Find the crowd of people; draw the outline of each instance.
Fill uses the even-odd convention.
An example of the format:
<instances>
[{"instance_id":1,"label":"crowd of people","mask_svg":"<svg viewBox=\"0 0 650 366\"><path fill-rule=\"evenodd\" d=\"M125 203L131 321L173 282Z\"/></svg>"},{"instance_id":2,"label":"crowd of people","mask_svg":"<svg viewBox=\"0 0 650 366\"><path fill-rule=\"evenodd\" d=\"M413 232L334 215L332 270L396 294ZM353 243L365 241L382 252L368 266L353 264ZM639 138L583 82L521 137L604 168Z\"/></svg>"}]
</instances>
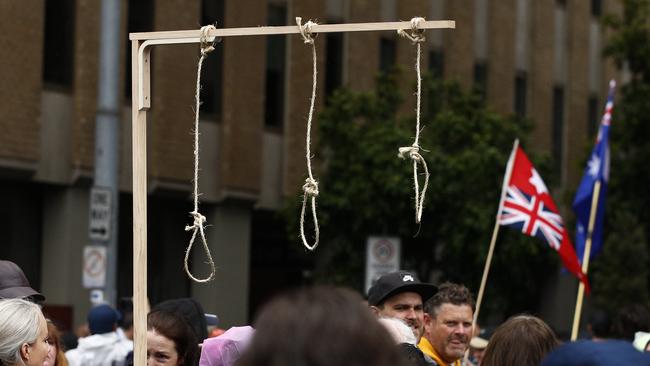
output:
<instances>
[{"instance_id":1,"label":"crowd of people","mask_svg":"<svg viewBox=\"0 0 650 366\"><path fill-rule=\"evenodd\" d=\"M147 365L224 366L326 366L335 365L358 366L525 366L650 365L650 312L639 304L623 308L612 321L604 311L593 311L588 323L590 340L563 343L547 323L538 317L527 314L514 315L491 331L473 326L475 303L472 293L464 285L446 282L437 286L420 281L413 272L398 271L385 274L375 281L365 298L353 290L337 287L319 286L297 289L277 297L263 307L252 326L233 327L224 331L209 333L208 326L214 324L198 302L191 298L167 300L153 307L147 316ZM55 324L44 316L40 305L46 298L32 288L19 267L8 261L0 261L0 366L124 366L133 364L132 318L107 304L100 304L90 309L87 318L87 332L74 343L64 341Z\"/></svg>"}]
</instances>

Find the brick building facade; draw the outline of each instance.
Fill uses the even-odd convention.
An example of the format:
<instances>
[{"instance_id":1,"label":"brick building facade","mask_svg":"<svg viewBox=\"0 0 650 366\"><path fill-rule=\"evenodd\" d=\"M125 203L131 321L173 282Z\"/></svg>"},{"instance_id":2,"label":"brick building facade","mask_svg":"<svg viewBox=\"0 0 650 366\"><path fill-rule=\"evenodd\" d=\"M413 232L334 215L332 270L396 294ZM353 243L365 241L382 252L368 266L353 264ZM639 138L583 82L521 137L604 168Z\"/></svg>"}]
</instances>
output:
<instances>
[{"instance_id":1,"label":"brick building facade","mask_svg":"<svg viewBox=\"0 0 650 366\"><path fill-rule=\"evenodd\" d=\"M182 270L182 259L188 238L184 229L191 206L193 98L198 47L194 45L157 46L152 55L152 107L149 120L149 294L153 303L170 297L193 296L222 318L224 326L245 323L272 286L298 285L308 264L290 256L284 236L282 225L274 225L273 212L281 208L285 197L296 195L305 175L304 142L311 77L311 57L300 37L235 37L222 40L204 68L200 186L202 207L208 218L208 240L220 273L210 285L190 284ZM120 144L119 295L131 295L131 205L130 46L127 32L193 29L216 20L218 27L292 24L296 16L328 23L409 20L412 16L456 20L456 30L430 31L422 64L468 88L477 85L483 88L489 106L502 114L521 113L535 122L530 149L552 153L561 181L558 192L575 185L581 174L580 159L595 129L604 101L607 82L617 71L599 56L607 35L598 20L603 13L619 11L616 1L540 0L270 0L263 2L248 0L123 0L121 92L124 96ZM81 288L81 253L88 240L88 199L94 163L94 127L97 99L100 2L95 0L12 0L0 2L0 124L0 257L14 260L24 268L30 280L48 296L48 303L72 306L75 324L81 323L88 308L88 290ZM318 106L323 106L325 89L344 85L357 90L373 89L375 76L386 63L398 63L411 70L413 47L388 31L321 36L317 39L319 76ZM195 270L203 271L201 250L194 250ZM406 74L401 86L412 86L413 75ZM557 316L559 327L569 323Z\"/></svg>"}]
</instances>

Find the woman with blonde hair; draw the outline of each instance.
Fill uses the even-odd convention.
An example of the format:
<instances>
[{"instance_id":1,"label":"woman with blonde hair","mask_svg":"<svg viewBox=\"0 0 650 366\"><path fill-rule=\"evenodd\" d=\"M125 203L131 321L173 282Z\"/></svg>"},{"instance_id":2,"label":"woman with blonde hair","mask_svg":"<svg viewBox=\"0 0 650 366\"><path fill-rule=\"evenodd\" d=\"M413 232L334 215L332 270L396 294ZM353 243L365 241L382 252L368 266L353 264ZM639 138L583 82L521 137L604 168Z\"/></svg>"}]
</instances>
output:
<instances>
[{"instance_id":1,"label":"woman with blonde hair","mask_svg":"<svg viewBox=\"0 0 650 366\"><path fill-rule=\"evenodd\" d=\"M52 349L49 342L47 324L39 306L33 303L20 299L5 299L0 301L0 366L42 366Z\"/></svg>"}]
</instances>

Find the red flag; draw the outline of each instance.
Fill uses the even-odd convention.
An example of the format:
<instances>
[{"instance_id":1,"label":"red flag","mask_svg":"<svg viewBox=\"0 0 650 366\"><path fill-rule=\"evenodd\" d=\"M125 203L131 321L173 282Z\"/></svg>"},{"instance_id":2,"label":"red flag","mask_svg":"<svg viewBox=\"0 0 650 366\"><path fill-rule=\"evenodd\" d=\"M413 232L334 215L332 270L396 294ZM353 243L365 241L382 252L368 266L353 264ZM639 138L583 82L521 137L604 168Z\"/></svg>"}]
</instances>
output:
<instances>
[{"instance_id":1,"label":"red flag","mask_svg":"<svg viewBox=\"0 0 650 366\"><path fill-rule=\"evenodd\" d=\"M566 268L584 283L586 291L590 289L588 279L582 270L571 242L558 210L544 182L521 148L517 146L509 161L510 173L504 185L505 193L499 217L499 225L508 226L519 230L524 234L542 239L559 254Z\"/></svg>"}]
</instances>

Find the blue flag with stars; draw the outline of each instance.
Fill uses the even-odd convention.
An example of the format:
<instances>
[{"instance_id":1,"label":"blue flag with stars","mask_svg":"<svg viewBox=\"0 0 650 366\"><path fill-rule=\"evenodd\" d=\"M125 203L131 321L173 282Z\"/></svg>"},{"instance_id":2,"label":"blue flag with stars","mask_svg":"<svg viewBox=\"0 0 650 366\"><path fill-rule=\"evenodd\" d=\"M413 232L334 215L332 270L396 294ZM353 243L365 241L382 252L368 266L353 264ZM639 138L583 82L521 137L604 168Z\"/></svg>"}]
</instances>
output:
<instances>
[{"instance_id":1,"label":"blue flag with stars","mask_svg":"<svg viewBox=\"0 0 650 366\"><path fill-rule=\"evenodd\" d=\"M588 233L588 228L595 183L599 180L601 185L597 204L595 208L596 213L592 236L592 243L590 255L590 260L599 253L602 247L606 196L609 171L609 150L608 139L614 101L615 81L611 80L604 114L601 121L595 146L592 151L583 176L572 205L577 219L576 237L575 244L578 258L582 264Z\"/></svg>"}]
</instances>

